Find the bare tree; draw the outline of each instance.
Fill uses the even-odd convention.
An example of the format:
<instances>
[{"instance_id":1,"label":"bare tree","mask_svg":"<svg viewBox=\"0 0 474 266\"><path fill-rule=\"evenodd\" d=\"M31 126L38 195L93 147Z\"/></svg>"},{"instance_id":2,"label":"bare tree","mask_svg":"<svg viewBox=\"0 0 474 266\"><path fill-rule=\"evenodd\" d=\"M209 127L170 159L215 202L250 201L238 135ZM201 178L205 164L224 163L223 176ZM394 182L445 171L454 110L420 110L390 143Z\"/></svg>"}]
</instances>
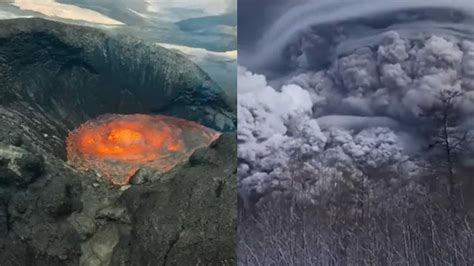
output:
<instances>
[{"instance_id":1,"label":"bare tree","mask_svg":"<svg viewBox=\"0 0 474 266\"><path fill-rule=\"evenodd\" d=\"M257 208L258 216L239 216L239 265L474 265L473 247L474 243L474 232L472 228L472 218L465 212L450 213L445 197L439 197L437 193L428 193L424 195L411 195L410 190L402 189L385 193L386 197L380 198L365 198L366 205L371 206L360 213L353 198L355 194L345 188L341 191L334 190L324 196L335 199L310 204L294 200L298 197L273 197Z\"/></svg>"},{"instance_id":2,"label":"bare tree","mask_svg":"<svg viewBox=\"0 0 474 266\"><path fill-rule=\"evenodd\" d=\"M429 132L431 142L428 148L434 155L435 162L441 162L443 166L448 183L448 195L453 196L456 185L455 170L460 155L465 151L467 146L473 141L471 131L460 127L462 118L462 113L460 109L460 102L463 96L462 90L447 89L439 92L437 96L437 102L428 108L424 108L422 115L431 122Z\"/></svg>"},{"instance_id":3,"label":"bare tree","mask_svg":"<svg viewBox=\"0 0 474 266\"><path fill-rule=\"evenodd\" d=\"M283 180L290 179L290 186L285 183L284 189L276 188L280 193L263 196L252 215L239 214L239 264L244 265L474 265L474 223L472 214L454 194L456 190L457 180L461 174L458 163L460 157L472 141L469 131L461 128L462 117L459 104L463 94L454 90L445 90L438 95L438 103L424 112L430 126L426 132L431 138L432 163L441 171L421 171L418 178L404 178L407 174L392 161L372 169L364 164L354 166L362 173L361 180L341 170L342 175L332 176L328 171L314 171L304 166L308 161L322 158L308 156L297 148L289 153L291 159ZM325 190L322 180L332 180ZM446 198L446 180L448 184L449 198Z\"/></svg>"},{"instance_id":4,"label":"bare tree","mask_svg":"<svg viewBox=\"0 0 474 266\"><path fill-rule=\"evenodd\" d=\"M295 189L289 189L284 193L264 195L252 215L239 212L239 265L474 265L474 236L472 217L459 201L446 200L444 186L435 185L439 190L428 191L425 180L444 181L433 177L411 179L406 182L386 184L377 177L392 179L405 176L403 172L397 172L389 165L376 169L365 169L365 184L352 180L350 176L334 179L334 185L311 196L314 201L300 200L307 197L306 191L321 184L312 181L331 178L327 172L308 172L302 167L308 159L299 152L294 152L290 170ZM433 175L432 170L419 175ZM449 141L449 147L457 142Z\"/></svg>"}]
</instances>

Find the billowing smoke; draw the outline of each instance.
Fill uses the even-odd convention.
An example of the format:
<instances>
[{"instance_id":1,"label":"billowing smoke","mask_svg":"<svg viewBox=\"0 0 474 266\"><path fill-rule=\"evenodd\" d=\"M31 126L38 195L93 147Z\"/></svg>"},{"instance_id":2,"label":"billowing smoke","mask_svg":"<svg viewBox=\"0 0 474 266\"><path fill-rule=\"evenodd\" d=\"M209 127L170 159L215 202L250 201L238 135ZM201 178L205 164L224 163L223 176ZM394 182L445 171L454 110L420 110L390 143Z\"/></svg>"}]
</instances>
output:
<instances>
[{"instance_id":1,"label":"billowing smoke","mask_svg":"<svg viewBox=\"0 0 474 266\"><path fill-rule=\"evenodd\" d=\"M353 179L364 178L363 169L374 169L387 165L401 167L407 175L415 167L404 153L402 140L390 127L396 128L399 123L387 117L371 117L334 115L317 118L313 109L321 101L325 101L324 96L319 96L299 85L293 84L283 86L280 91L268 86L264 76L252 74L244 68L239 67L239 104L238 108L239 128L238 133L239 147L238 151L240 191L245 196L256 194L262 195L271 192L285 190L292 185L295 177L292 167L294 156L309 158L298 171L308 172L307 181L315 185L313 189L319 190L329 186L332 182L331 178L341 178L349 174Z\"/></svg>"},{"instance_id":2,"label":"billowing smoke","mask_svg":"<svg viewBox=\"0 0 474 266\"><path fill-rule=\"evenodd\" d=\"M239 189L245 196L285 190L293 185L296 179L310 185L306 192L315 195L329 189L337 179L349 179L364 183L367 178L376 178L378 169L384 169L384 182L391 184L404 183L425 170L438 134L436 130L439 120L444 117L457 122L449 125L450 132L464 132L464 142L473 124L469 118L474 111L474 43L470 39L470 16L474 3L463 1L440 1L346 1L342 6L340 2L319 1L294 7L273 24L253 48L253 52L243 58L238 72L239 82L239 131ZM452 144L459 139L454 133L449 136ZM295 166L299 174L295 176ZM464 146L469 147L467 140Z\"/></svg>"}]
</instances>

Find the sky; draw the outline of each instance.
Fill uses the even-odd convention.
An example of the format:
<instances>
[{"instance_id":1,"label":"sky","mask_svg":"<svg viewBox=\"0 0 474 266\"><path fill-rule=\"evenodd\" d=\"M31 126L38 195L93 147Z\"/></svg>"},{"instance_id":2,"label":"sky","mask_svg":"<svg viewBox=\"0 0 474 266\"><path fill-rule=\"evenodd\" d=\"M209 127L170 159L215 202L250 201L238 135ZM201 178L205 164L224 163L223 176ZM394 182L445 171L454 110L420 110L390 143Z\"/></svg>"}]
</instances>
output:
<instances>
[{"instance_id":1,"label":"sky","mask_svg":"<svg viewBox=\"0 0 474 266\"><path fill-rule=\"evenodd\" d=\"M8 2L24 10L29 10L38 12L50 16L55 16L63 18L75 19L98 23L113 25L121 23L106 15L87 7L88 4L92 5L103 5L109 3L114 4L114 2L106 1L69 0L60 1L53 0L13 0ZM153 13L158 13L166 16L160 19L167 20L173 20L172 16L169 12L170 9L185 9L198 11L202 16L219 15L236 11L236 0L202 0L198 1L184 0L145 0L123 1L115 1L118 7L125 5L139 14L148 12Z\"/></svg>"},{"instance_id":2,"label":"sky","mask_svg":"<svg viewBox=\"0 0 474 266\"><path fill-rule=\"evenodd\" d=\"M181 8L185 7L191 9L196 9L203 10L206 14L213 15L218 15L236 10L236 0L202 0L198 1L186 0L145 0L149 4L148 11L153 12L158 12L161 10L172 8Z\"/></svg>"}]
</instances>

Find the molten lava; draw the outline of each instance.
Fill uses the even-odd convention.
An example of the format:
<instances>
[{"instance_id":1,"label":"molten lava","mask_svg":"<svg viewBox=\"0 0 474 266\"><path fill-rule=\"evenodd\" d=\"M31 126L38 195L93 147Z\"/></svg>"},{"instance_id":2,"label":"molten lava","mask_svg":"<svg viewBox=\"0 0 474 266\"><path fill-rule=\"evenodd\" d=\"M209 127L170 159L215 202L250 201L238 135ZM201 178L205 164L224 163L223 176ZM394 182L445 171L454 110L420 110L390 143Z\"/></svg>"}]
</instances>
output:
<instances>
[{"instance_id":1,"label":"molten lava","mask_svg":"<svg viewBox=\"0 0 474 266\"><path fill-rule=\"evenodd\" d=\"M86 122L77 129L70 133L67 140L67 154L69 163L74 167L85 170L94 170L105 175L114 185L125 185L129 183L131 178L140 167L147 167L162 172L168 171L179 163L185 160L199 147L207 146L219 136L217 132L196 123L176 118L159 115L120 115L111 114L99 116L95 119Z\"/></svg>"}]
</instances>

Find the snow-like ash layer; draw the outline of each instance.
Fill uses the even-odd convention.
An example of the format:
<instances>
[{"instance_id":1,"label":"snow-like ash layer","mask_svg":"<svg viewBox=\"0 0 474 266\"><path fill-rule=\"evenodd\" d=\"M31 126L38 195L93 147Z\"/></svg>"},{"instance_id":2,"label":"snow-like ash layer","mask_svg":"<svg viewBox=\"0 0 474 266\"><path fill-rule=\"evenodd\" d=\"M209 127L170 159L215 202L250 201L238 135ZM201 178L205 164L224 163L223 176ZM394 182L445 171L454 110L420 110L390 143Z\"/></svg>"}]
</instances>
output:
<instances>
[{"instance_id":1,"label":"snow-like ash layer","mask_svg":"<svg viewBox=\"0 0 474 266\"><path fill-rule=\"evenodd\" d=\"M129 183L131 178L140 167L151 168L160 172L167 172L177 164L185 160L198 148L206 146L219 137L217 132L193 122L181 119L159 115L125 115L107 114L86 122L77 129L69 134L67 141L67 148L68 162L73 166L80 169L89 169L94 170L104 175L115 185L125 185Z\"/></svg>"}]
</instances>

